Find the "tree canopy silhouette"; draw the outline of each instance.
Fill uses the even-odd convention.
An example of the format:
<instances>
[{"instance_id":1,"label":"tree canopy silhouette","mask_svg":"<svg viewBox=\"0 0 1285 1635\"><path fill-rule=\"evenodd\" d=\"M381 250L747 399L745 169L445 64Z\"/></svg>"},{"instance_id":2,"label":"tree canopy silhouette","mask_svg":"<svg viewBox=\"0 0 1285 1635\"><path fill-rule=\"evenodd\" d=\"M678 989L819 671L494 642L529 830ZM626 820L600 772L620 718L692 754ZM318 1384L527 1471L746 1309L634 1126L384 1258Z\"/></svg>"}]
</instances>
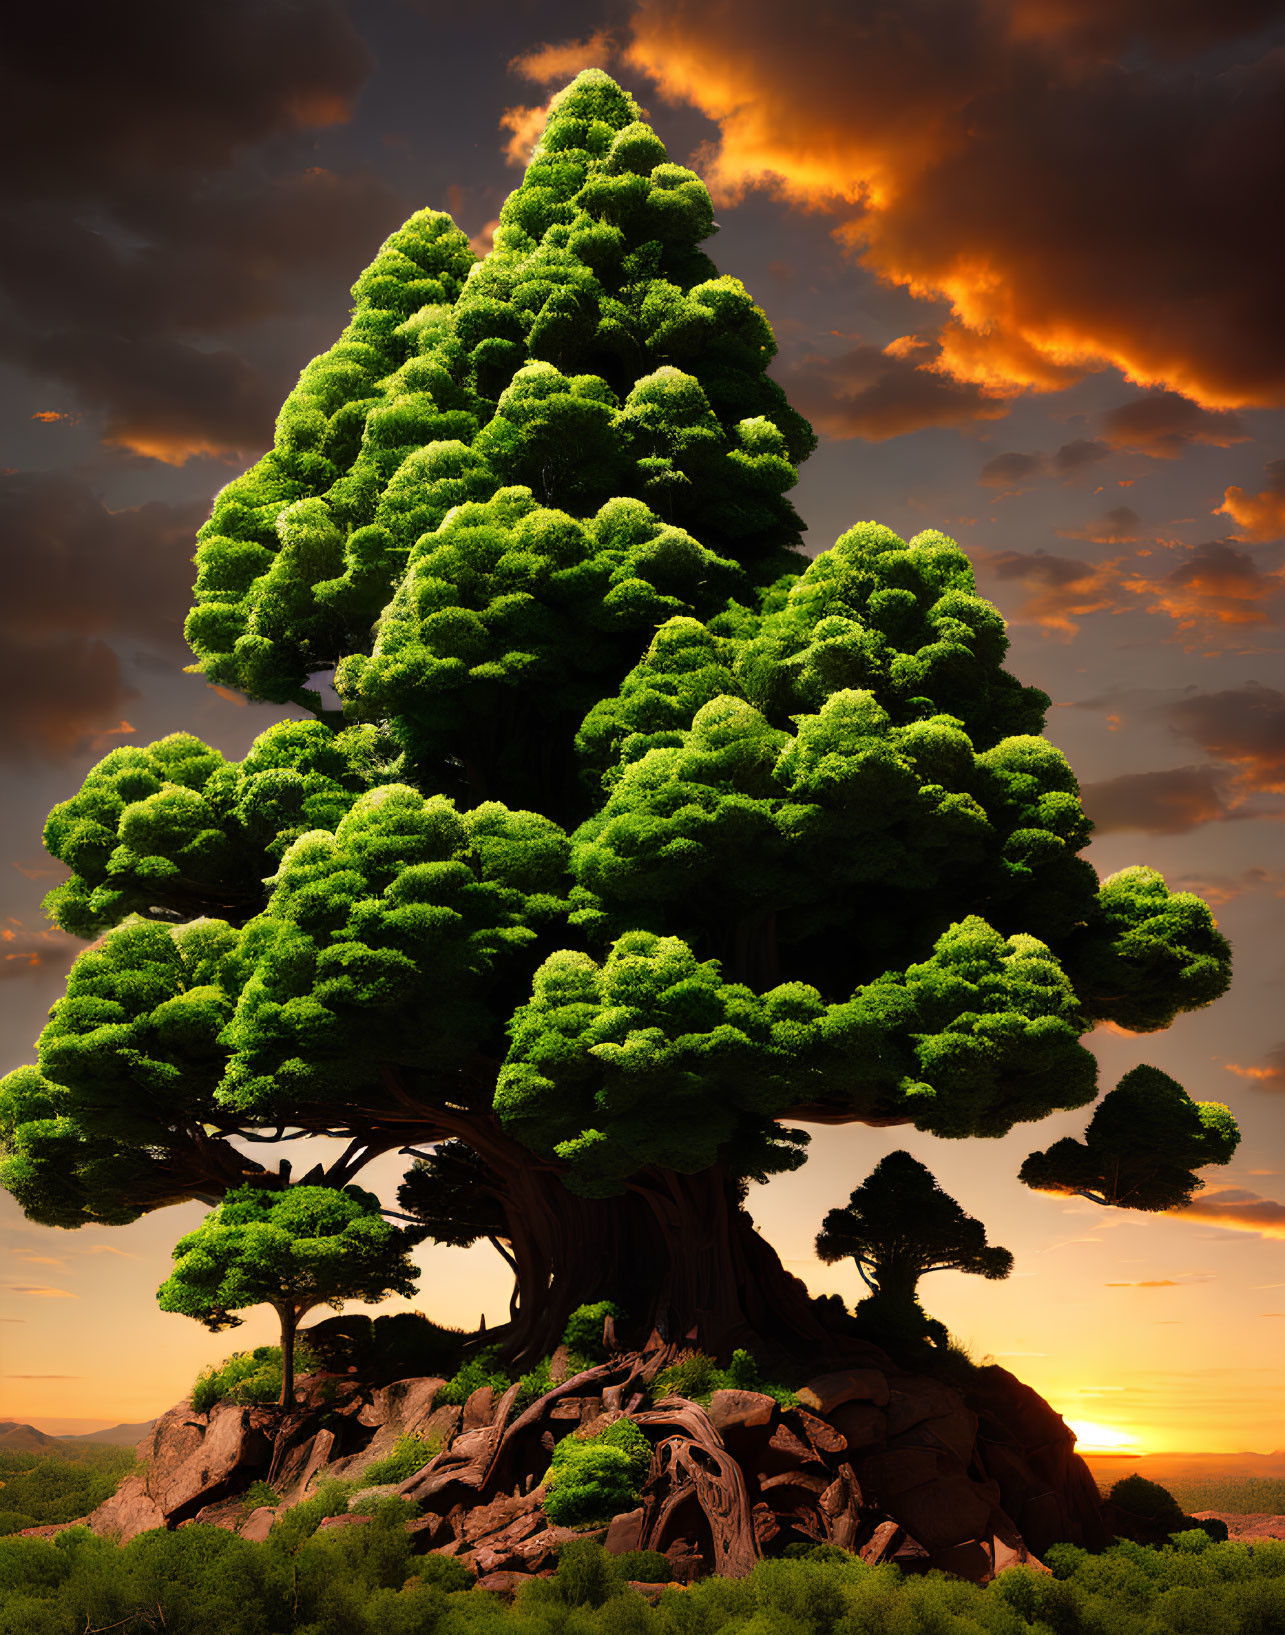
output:
<instances>
[{"instance_id":1,"label":"tree canopy silhouette","mask_svg":"<svg viewBox=\"0 0 1285 1635\"><path fill-rule=\"evenodd\" d=\"M189 642L210 681L313 714L268 728L238 763L185 734L111 752L49 817L45 844L72 872L47 905L58 925L89 939L28 1067L0 1087L3 1181L35 1221L119 1223L174 1201L291 1184L263 1148L290 1135L341 1136L343 1156L305 1179L341 1189L381 1152L468 1149L485 1205L462 1201L459 1163L413 1182L442 1242L489 1236L506 1246L518 1287L503 1345L513 1361L547 1354L576 1306L609 1297L641 1327L697 1337L712 1352L749 1344L820 1357L840 1342L744 1213L745 1186L803 1162L809 1123L903 1124L944 1137L986 1137L1096 1098L1096 1063L1079 1039L1103 1019L1146 1032L1221 994L1230 954L1204 903L1138 868L1101 883L1080 854L1090 835L1070 766L1040 734L1048 698L1004 671L1005 628L952 540L860 522L810 561L787 492L816 440L770 376L773 332L748 292L699 248L715 227L705 185L668 156L631 97L602 72L586 71L551 102L546 129L481 261L448 216L425 209L390 237L354 288L353 320L282 405L273 449L219 494L199 540ZM1193 1162L1219 1162L1227 1141L1184 1150ZM343 709L324 707L317 679L330 675Z\"/></svg>"}]
</instances>

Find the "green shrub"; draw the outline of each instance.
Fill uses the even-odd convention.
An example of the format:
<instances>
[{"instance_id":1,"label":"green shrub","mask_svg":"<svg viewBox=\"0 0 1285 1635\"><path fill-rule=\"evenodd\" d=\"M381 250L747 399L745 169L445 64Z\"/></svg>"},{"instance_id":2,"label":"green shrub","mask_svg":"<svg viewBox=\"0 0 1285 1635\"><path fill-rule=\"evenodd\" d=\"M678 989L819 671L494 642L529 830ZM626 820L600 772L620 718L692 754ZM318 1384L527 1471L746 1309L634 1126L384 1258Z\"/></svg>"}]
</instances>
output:
<instances>
[{"instance_id":1,"label":"green shrub","mask_svg":"<svg viewBox=\"0 0 1285 1635\"><path fill-rule=\"evenodd\" d=\"M645 1436L631 1420L621 1418L593 1437L567 1436L556 1446L545 1482L544 1512L556 1526L592 1526L608 1521L614 1515L637 1505L640 1489L650 1465L651 1448Z\"/></svg>"},{"instance_id":2,"label":"green shrub","mask_svg":"<svg viewBox=\"0 0 1285 1635\"><path fill-rule=\"evenodd\" d=\"M24 1529L38 1525L34 1517L12 1510L0 1510L0 1536L7 1536L20 1532Z\"/></svg>"},{"instance_id":3,"label":"green shrub","mask_svg":"<svg viewBox=\"0 0 1285 1635\"><path fill-rule=\"evenodd\" d=\"M257 1480L250 1485L242 1496L242 1508L248 1513L260 1507L276 1507L280 1502L280 1494L267 1481Z\"/></svg>"},{"instance_id":4,"label":"green shrub","mask_svg":"<svg viewBox=\"0 0 1285 1635\"><path fill-rule=\"evenodd\" d=\"M498 1365L498 1347L491 1347L470 1357L438 1393L435 1400L439 1403L462 1405L475 1390L488 1385L498 1394L507 1389L511 1381Z\"/></svg>"},{"instance_id":5,"label":"green shrub","mask_svg":"<svg viewBox=\"0 0 1285 1635\"><path fill-rule=\"evenodd\" d=\"M423 1585L430 1586L448 1593L472 1589L476 1583L475 1575L462 1563L455 1558L434 1554L428 1554L418 1560L415 1569L415 1575Z\"/></svg>"},{"instance_id":6,"label":"green shrub","mask_svg":"<svg viewBox=\"0 0 1285 1635\"><path fill-rule=\"evenodd\" d=\"M623 1314L613 1302L604 1300L579 1307L570 1316L562 1337L562 1343L573 1354L591 1364L604 1361L606 1354L603 1344L603 1330L606 1317L620 1318Z\"/></svg>"},{"instance_id":7,"label":"green shrub","mask_svg":"<svg viewBox=\"0 0 1285 1635\"><path fill-rule=\"evenodd\" d=\"M520 1388L515 1402L515 1411L519 1413L543 1396L552 1388L553 1382L551 1376L551 1359L547 1357L542 1359L530 1370L520 1377L519 1384Z\"/></svg>"},{"instance_id":8,"label":"green shrub","mask_svg":"<svg viewBox=\"0 0 1285 1635\"><path fill-rule=\"evenodd\" d=\"M366 1467L361 1476L362 1485L376 1485L402 1482L415 1473L441 1450L441 1439L427 1438L414 1434L406 1434L398 1438L390 1454Z\"/></svg>"},{"instance_id":9,"label":"green shrub","mask_svg":"<svg viewBox=\"0 0 1285 1635\"><path fill-rule=\"evenodd\" d=\"M655 1550L634 1550L608 1558L614 1575L620 1582L667 1583L672 1581L672 1565L665 1555Z\"/></svg>"},{"instance_id":10,"label":"green shrub","mask_svg":"<svg viewBox=\"0 0 1285 1635\"><path fill-rule=\"evenodd\" d=\"M761 1379L757 1363L749 1352L739 1349L733 1353L728 1369L721 1369L714 1358L702 1352L692 1352L658 1375L651 1388L653 1401L669 1395L680 1396L707 1406L713 1391L721 1389L738 1389L754 1391L771 1396L783 1407L795 1406L798 1400L795 1393L783 1385Z\"/></svg>"},{"instance_id":11,"label":"green shrub","mask_svg":"<svg viewBox=\"0 0 1285 1635\"><path fill-rule=\"evenodd\" d=\"M1133 1474L1116 1482L1109 1492L1109 1502L1158 1525L1172 1521L1177 1528L1183 1518L1182 1510L1175 1498L1166 1488L1137 1474Z\"/></svg>"},{"instance_id":12,"label":"green shrub","mask_svg":"<svg viewBox=\"0 0 1285 1635\"><path fill-rule=\"evenodd\" d=\"M557 1598L566 1606L600 1607L617 1588L618 1580L612 1570L610 1560L599 1542L592 1540L574 1540L564 1544L559 1552L553 1583Z\"/></svg>"},{"instance_id":13,"label":"green shrub","mask_svg":"<svg viewBox=\"0 0 1285 1635\"><path fill-rule=\"evenodd\" d=\"M269 1405L279 1401L282 1388L282 1354L280 1346L263 1345L248 1352L235 1353L216 1368L208 1368L200 1374L192 1389L191 1401L195 1412L207 1413L220 1401L244 1405ZM307 1374L318 1366L318 1359L306 1345L296 1342L294 1352L296 1377Z\"/></svg>"}]
</instances>

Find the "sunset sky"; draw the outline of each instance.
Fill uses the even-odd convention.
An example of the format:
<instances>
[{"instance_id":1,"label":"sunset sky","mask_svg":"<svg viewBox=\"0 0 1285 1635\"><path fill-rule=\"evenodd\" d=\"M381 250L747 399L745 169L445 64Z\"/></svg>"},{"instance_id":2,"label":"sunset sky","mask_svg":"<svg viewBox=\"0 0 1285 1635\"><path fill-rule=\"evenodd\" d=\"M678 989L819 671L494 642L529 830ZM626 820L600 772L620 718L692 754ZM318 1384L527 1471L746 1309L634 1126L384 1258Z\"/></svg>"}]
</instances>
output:
<instances>
[{"instance_id":1,"label":"sunset sky","mask_svg":"<svg viewBox=\"0 0 1285 1635\"><path fill-rule=\"evenodd\" d=\"M1039 1389L1091 1445L1233 1452L1285 1449L1285 338L1280 291L1285 155L1285 13L1279 0L724 0L496 0L482 8L418 0L135 0L113 6L26 7L9 24L0 80L0 388L5 400L0 668L4 668L0 1071L24 1063L78 945L44 922L39 901L63 873L40 849L43 817L110 748L188 729L236 758L284 709L253 705L183 672L192 540L214 493L270 445L274 413L305 363L342 329L353 279L412 210L448 209L481 251L540 129L547 97L585 66L603 66L639 99L674 160L696 167L713 190L720 231L705 249L763 305L781 346L773 372L822 437L793 496L815 554L860 519L957 537L1011 628L1010 669L1054 698L1048 734L1069 756L1098 829L1089 856L1102 875L1142 862L1210 901L1237 959L1231 993L1157 1036L1097 1031L1103 1090L1144 1061L1233 1110L1244 1139L1188 1211L1156 1218L1032 1193L1015 1180L1025 1153L1085 1128L1084 1110L986 1142L949 1143L903 1130L816 1129L808 1165L751 1195L756 1222L810 1288L860 1298L855 1268L820 1266L811 1249L820 1222L890 1149L907 1146L1017 1260L1007 1282L936 1273L920 1287L925 1305L959 1337ZM0 1194L0 1416L67 1432L149 1418L183 1396L201 1365L273 1336L266 1310L225 1336L155 1308L171 1245L204 1211L173 1207L127 1228L62 1232L33 1226ZM510 1275L486 1247L423 1250L420 1307L442 1323L504 1320ZM399 1171L388 1161L362 1177L391 1201Z\"/></svg>"}]
</instances>

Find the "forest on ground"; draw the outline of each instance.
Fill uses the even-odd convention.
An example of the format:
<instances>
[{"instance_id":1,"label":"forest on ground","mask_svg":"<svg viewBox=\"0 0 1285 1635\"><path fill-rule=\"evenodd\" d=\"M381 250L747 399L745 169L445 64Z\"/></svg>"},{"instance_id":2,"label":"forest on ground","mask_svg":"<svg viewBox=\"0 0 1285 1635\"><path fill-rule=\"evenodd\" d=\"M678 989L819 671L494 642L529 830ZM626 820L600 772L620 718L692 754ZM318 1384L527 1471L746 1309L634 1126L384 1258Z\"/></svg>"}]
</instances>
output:
<instances>
[{"instance_id":1,"label":"forest on ground","mask_svg":"<svg viewBox=\"0 0 1285 1635\"><path fill-rule=\"evenodd\" d=\"M892 1563L872 1567L830 1545L760 1564L743 1580L710 1576L685 1589L654 1582L667 1563L609 1556L591 1539L565 1545L555 1575L522 1586L513 1602L476 1587L464 1566L438 1554L414 1559L403 1523L406 1506L396 1498L381 1501L362 1525L321 1529L328 1503L323 1494L287 1514L260 1545L208 1524L143 1534L122 1548L79 1528L49 1539L0 1539L0 1635L97 1635L108 1630L193 1635L550 1635L867 1635L1142 1635L1148 1632L1200 1631L1202 1635L1272 1635L1285 1627L1285 1541L1213 1543L1205 1533L1180 1532L1164 1550L1120 1542L1096 1556L1068 1544L1048 1551L1049 1574L1016 1566L983 1588L945 1574L907 1575Z\"/></svg>"}]
</instances>

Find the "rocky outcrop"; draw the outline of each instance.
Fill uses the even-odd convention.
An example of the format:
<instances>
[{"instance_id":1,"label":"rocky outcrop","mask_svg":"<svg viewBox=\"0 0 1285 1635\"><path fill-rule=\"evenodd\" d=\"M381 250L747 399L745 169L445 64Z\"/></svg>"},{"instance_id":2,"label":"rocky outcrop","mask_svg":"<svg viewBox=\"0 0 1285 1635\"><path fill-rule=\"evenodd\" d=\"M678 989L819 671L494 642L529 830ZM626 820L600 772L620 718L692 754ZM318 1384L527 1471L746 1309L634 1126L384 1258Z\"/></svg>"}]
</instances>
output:
<instances>
[{"instance_id":1,"label":"rocky outcrop","mask_svg":"<svg viewBox=\"0 0 1285 1635\"><path fill-rule=\"evenodd\" d=\"M262 1540L282 1507L301 1501L328 1477L355 1478L409 1431L439 1440L442 1449L395 1490L421 1511L407 1526L417 1550L452 1555L495 1588L551 1571L563 1542L596 1535L614 1555L641 1549L666 1554L678 1583L711 1571L736 1576L790 1544L835 1544L871 1562L894 1560L909 1572L936 1567L982 1583L1013 1563L1039 1564L1039 1553L1060 1538L1096 1549L1109 1541L1096 1486L1074 1451L1074 1436L1047 1403L1001 1368L978 1369L963 1389L897 1367L871 1346L868 1362L808 1381L790 1407L756 1390L716 1390L706 1406L673 1395L648 1404L652 1381L684 1352L654 1337L643 1351L615 1353L602 1364L571 1376L562 1357L551 1390L519 1410L519 1388L477 1390L462 1406L433 1407L444 1381L422 1376L366 1386L352 1374L308 1376L295 1411L221 1405L205 1416L183 1404L163 1417L141 1448L146 1467L89 1519L95 1530L125 1539L149 1527L209 1522ZM593 1435L624 1415L632 1419L652 1445L652 1462L637 1505L590 1535L550 1524L540 1484L561 1437ZM248 1511L241 1496L259 1478L277 1488L282 1505ZM359 1524L341 1516L330 1527Z\"/></svg>"}]
</instances>

